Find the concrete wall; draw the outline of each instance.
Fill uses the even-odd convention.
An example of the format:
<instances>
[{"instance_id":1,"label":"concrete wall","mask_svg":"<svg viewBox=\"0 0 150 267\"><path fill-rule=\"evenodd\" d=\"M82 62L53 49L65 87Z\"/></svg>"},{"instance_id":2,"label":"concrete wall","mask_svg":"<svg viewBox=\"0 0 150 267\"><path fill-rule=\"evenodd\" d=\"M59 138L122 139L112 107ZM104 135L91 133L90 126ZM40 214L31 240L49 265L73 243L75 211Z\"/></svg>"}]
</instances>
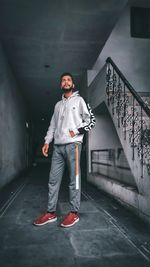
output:
<instances>
[{"instance_id":1,"label":"concrete wall","mask_svg":"<svg viewBox=\"0 0 150 267\"><path fill-rule=\"evenodd\" d=\"M22 170L26 168L27 160L27 154L26 156L27 149L28 135L27 131L26 124L27 117L24 104L23 99L20 94L19 89L16 82L12 72L10 68L6 58L1 43L0 46L0 188L1 188L17 176Z\"/></svg>"},{"instance_id":2,"label":"concrete wall","mask_svg":"<svg viewBox=\"0 0 150 267\"><path fill-rule=\"evenodd\" d=\"M149 54L150 46L150 39L135 38L131 37L130 32L130 6L135 6L150 7L150 1L146 0L139 0L134 1L129 1L128 5L125 9L120 16L120 18L112 32L102 51L94 65L89 75L90 79L89 84L104 65L107 57L111 57L116 64L126 77L137 92L149 92L150 78L149 79L150 67L150 52Z\"/></svg>"}]
</instances>

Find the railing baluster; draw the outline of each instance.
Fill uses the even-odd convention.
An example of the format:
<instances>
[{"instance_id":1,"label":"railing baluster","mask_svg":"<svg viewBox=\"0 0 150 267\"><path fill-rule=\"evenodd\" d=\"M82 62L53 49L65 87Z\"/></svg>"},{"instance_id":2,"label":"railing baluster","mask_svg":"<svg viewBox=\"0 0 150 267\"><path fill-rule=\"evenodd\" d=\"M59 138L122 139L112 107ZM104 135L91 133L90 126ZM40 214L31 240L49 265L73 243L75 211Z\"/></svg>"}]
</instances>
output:
<instances>
[{"instance_id":1,"label":"railing baluster","mask_svg":"<svg viewBox=\"0 0 150 267\"><path fill-rule=\"evenodd\" d=\"M115 97L114 99L115 95L115 72L113 67L113 74L112 79L113 83L112 92L112 113L114 117L114 109Z\"/></svg>"},{"instance_id":2,"label":"railing baluster","mask_svg":"<svg viewBox=\"0 0 150 267\"><path fill-rule=\"evenodd\" d=\"M141 126L140 124L141 131L140 138L140 143L141 147L140 152L141 166L141 178L143 178L143 159L144 161L143 154L143 111L141 106L140 119Z\"/></svg>"},{"instance_id":3,"label":"railing baluster","mask_svg":"<svg viewBox=\"0 0 150 267\"><path fill-rule=\"evenodd\" d=\"M110 104L110 87L109 89L110 85L110 72L111 74L110 67L110 63L107 63L106 74L106 81L107 85L106 89L107 97L107 101L108 107Z\"/></svg>"},{"instance_id":4,"label":"railing baluster","mask_svg":"<svg viewBox=\"0 0 150 267\"><path fill-rule=\"evenodd\" d=\"M126 90L125 84L124 82L124 87L123 102L124 102L123 107L123 116L124 130L124 140L126 140L126 114L127 110L126 109L126 92L125 88Z\"/></svg>"},{"instance_id":5,"label":"railing baluster","mask_svg":"<svg viewBox=\"0 0 150 267\"><path fill-rule=\"evenodd\" d=\"M117 95L117 110L118 124L118 128L120 128L120 78L119 76L118 82Z\"/></svg>"},{"instance_id":6,"label":"railing baluster","mask_svg":"<svg viewBox=\"0 0 150 267\"><path fill-rule=\"evenodd\" d=\"M132 106L133 104L132 109L133 110L132 117L133 115L132 120L132 140L131 138L132 146L132 160L134 160L134 150L135 144L134 139L135 127L134 129L135 125L135 100L133 96L133 102Z\"/></svg>"}]
</instances>

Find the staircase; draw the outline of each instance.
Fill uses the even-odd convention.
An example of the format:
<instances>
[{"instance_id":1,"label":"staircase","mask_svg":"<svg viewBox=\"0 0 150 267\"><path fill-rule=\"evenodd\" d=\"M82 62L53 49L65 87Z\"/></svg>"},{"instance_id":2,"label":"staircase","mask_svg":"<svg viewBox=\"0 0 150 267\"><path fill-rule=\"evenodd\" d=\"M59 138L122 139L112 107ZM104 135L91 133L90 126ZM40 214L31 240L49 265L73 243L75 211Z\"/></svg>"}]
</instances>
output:
<instances>
[{"instance_id":1,"label":"staircase","mask_svg":"<svg viewBox=\"0 0 150 267\"><path fill-rule=\"evenodd\" d=\"M106 105L114 125L129 167L135 181L135 186L132 181L127 184L120 184L110 179L109 175L98 177L101 174L91 168L99 160L95 160L96 154L100 155L100 151L92 150L90 155L91 169L88 175L88 180L98 185L99 188L103 189L128 205L140 216L150 223L150 147L150 93L137 93L118 68L111 58L107 58L106 63L106 87L105 98L103 101ZM103 95L103 89L99 88L101 91L100 95ZM108 162L112 166L112 162ZM126 163L126 169L128 168Z\"/></svg>"},{"instance_id":2,"label":"staircase","mask_svg":"<svg viewBox=\"0 0 150 267\"><path fill-rule=\"evenodd\" d=\"M144 178L144 176L150 175L150 108L149 110L150 103L150 99L148 95L144 94L142 100L142 92L141 95L136 92L123 75L112 60L111 58L108 58L106 62L107 62L106 77L107 84L106 88L107 98L107 105L109 110L112 117L122 144L126 153L127 157L130 158L129 163L134 175ZM140 171L137 175L137 167Z\"/></svg>"}]
</instances>

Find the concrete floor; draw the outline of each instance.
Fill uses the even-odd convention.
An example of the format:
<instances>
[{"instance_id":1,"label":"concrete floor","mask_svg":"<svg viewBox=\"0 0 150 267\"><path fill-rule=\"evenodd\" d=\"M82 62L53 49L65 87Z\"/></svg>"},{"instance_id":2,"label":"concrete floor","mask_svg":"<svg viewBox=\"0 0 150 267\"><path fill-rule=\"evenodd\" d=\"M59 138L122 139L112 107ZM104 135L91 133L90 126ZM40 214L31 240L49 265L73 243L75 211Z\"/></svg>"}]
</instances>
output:
<instances>
[{"instance_id":1,"label":"concrete floor","mask_svg":"<svg viewBox=\"0 0 150 267\"><path fill-rule=\"evenodd\" d=\"M58 215L58 221L41 227L37 227L32 225L33 220L41 214L45 209L47 205L47 186L49 169L49 165L45 164L34 167L25 177L20 178L17 182L13 182L10 186L3 190L1 194L0 213L0 266L9 267L39 267L59 267L80 267L84 266L89 267L121 267L132 266L141 267L150 266L150 227L148 226L120 204L105 194L83 180L82 185L82 199L80 213L80 221L73 227L66 229L59 227L60 222L64 216L69 210L67 185L68 181L65 175L61 186L57 211Z\"/></svg>"}]
</instances>

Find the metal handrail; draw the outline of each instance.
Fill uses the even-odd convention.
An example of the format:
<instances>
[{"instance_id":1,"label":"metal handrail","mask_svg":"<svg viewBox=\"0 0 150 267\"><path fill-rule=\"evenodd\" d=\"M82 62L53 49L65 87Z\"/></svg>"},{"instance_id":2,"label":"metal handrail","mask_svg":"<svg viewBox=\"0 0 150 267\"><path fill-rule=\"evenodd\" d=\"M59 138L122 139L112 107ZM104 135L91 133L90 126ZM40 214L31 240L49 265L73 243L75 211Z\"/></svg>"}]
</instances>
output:
<instances>
[{"instance_id":1,"label":"metal handrail","mask_svg":"<svg viewBox=\"0 0 150 267\"><path fill-rule=\"evenodd\" d=\"M150 110L147 105L146 105L142 99L132 86L125 77L122 73L118 68L111 58L109 56L106 60L106 63L110 63L112 65L116 72L120 77L121 78L128 89L135 98L139 104L143 109L149 118L150 116Z\"/></svg>"}]
</instances>

